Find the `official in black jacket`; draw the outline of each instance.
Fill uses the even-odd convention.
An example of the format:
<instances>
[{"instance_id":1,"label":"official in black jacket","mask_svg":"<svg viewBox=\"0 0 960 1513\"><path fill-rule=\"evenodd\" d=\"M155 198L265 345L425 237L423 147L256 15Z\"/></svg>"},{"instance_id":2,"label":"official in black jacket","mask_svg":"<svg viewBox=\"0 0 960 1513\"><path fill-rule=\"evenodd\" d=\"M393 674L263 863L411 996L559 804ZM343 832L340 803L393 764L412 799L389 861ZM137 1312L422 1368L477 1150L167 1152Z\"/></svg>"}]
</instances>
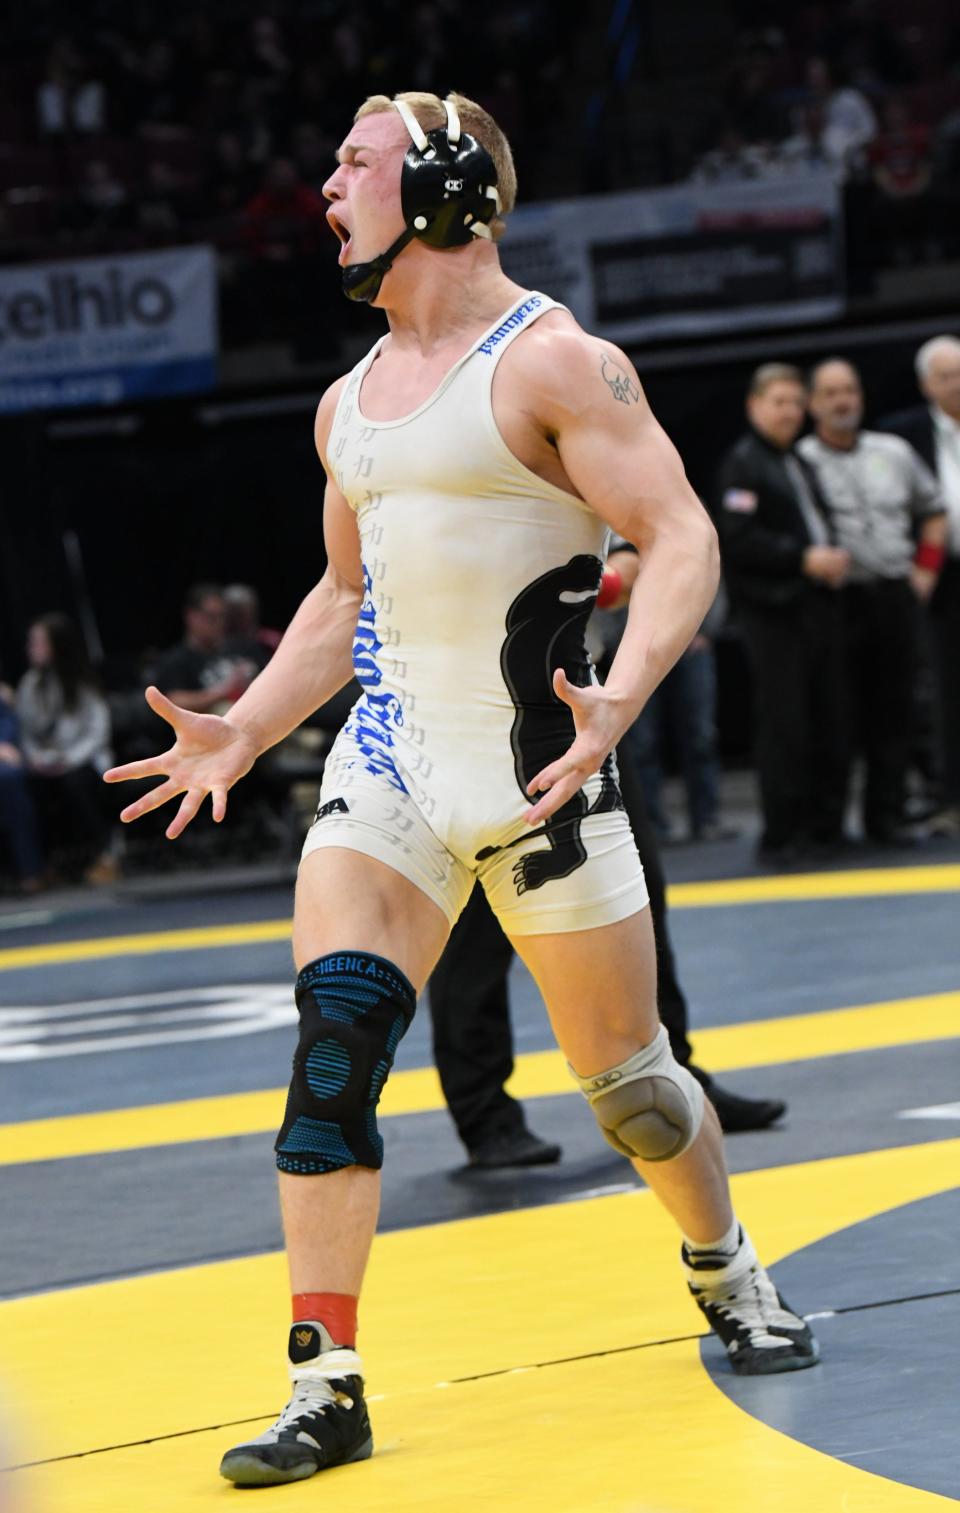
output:
<instances>
[{"instance_id":1,"label":"official in black jacket","mask_svg":"<svg viewBox=\"0 0 960 1513\"><path fill-rule=\"evenodd\" d=\"M804 421L806 393L800 371L786 364L770 363L754 372L746 399L750 428L728 453L719 471L716 513L728 589L739 620L754 677L756 750L764 823L760 851L774 858L787 858L808 841L828 845L841 841L845 773L842 695L842 625L836 589L843 585L850 564L847 552L833 545L829 515L812 471L793 449Z\"/></svg>"},{"instance_id":2,"label":"official in black jacket","mask_svg":"<svg viewBox=\"0 0 960 1513\"><path fill-rule=\"evenodd\" d=\"M878 428L899 434L910 443L937 476L948 515L947 550L940 562L928 561L929 566L940 569L940 578L929 605L936 647L940 689L944 796L947 808L940 828L960 836L960 339L947 335L932 338L920 347L915 359L918 382L927 402L889 417Z\"/></svg>"}]
</instances>

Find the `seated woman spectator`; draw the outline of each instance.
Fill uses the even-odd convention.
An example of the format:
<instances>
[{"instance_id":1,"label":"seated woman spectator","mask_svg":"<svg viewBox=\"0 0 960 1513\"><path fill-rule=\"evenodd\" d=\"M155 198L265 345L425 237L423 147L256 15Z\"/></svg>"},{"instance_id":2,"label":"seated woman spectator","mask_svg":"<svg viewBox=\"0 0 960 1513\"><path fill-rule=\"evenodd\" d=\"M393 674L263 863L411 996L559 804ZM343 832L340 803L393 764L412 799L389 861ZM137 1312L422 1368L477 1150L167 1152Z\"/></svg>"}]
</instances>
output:
<instances>
[{"instance_id":1,"label":"seated woman spectator","mask_svg":"<svg viewBox=\"0 0 960 1513\"><path fill-rule=\"evenodd\" d=\"M118 864L109 849L109 828L103 804L100 776L111 763L109 711L87 663L77 629L67 615L52 613L40 617L29 629L26 651L30 666L17 688L16 707L20 722L24 755L45 830L70 863L71 851L79 861L85 881L96 883L114 881Z\"/></svg>"},{"instance_id":2,"label":"seated woman spectator","mask_svg":"<svg viewBox=\"0 0 960 1513\"><path fill-rule=\"evenodd\" d=\"M43 861L38 824L20 743L20 728L14 706L14 693L7 685L0 683L0 839L5 840L19 891L26 893L36 892L42 885Z\"/></svg>"}]
</instances>

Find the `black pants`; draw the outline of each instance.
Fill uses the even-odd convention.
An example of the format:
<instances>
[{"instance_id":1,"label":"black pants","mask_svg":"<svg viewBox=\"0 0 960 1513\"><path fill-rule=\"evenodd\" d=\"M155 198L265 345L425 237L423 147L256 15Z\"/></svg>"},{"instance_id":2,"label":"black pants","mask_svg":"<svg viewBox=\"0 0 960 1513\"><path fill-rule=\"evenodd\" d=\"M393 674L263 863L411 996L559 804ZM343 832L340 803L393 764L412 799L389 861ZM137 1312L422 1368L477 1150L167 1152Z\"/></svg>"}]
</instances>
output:
<instances>
[{"instance_id":1,"label":"black pants","mask_svg":"<svg viewBox=\"0 0 960 1513\"><path fill-rule=\"evenodd\" d=\"M779 610L740 607L740 624L754 679L756 756L764 821L763 846L779 847L809 838L825 841L837 839L842 831L847 759L843 697L844 678L842 605L839 594L811 586L796 604Z\"/></svg>"},{"instance_id":2,"label":"black pants","mask_svg":"<svg viewBox=\"0 0 960 1513\"><path fill-rule=\"evenodd\" d=\"M57 856L69 867L76 868L89 864L106 848L109 837L105 791L100 775L89 763L55 776L32 774L30 785L40 819L41 829L47 854Z\"/></svg>"},{"instance_id":3,"label":"black pants","mask_svg":"<svg viewBox=\"0 0 960 1513\"><path fill-rule=\"evenodd\" d=\"M931 604L931 619L936 647L939 683L944 795L947 804L960 805L960 558L952 557L946 563Z\"/></svg>"},{"instance_id":4,"label":"black pants","mask_svg":"<svg viewBox=\"0 0 960 1513\"><path fill-rule=\"evenodd\" d=\"M848 586L843 592L846 648L846 685L852 749L859 749L866 762L866 781L863 803L863 826L868 835L880 840L903 821L906 777L913 732L913 685L918 659L918 601L906 579Z\"/></svg>"},{"instance_id":5,"label":"black pants","mask_svg":"<svg viewBox=\"0 0 960 1513\"><path fill-rule=\"evenodd\" d=\"M462 1141L469 1150L491 1135L508 1134L524 1128L523 1107L503 1089L513 1070L513 1044L507 984L513 949L477 885L431 977L428 992L432 1022L434 1057L447 1103ZM692 1056L687 1034L687 1006L676 976L675 963L667 929L665 883L656 839L643 807L641 791L629 755L621 745L617 753L623 799L646 877L657 949L659 1010L677 1060L686 1065Z\"/></svg>"}]
</instances>

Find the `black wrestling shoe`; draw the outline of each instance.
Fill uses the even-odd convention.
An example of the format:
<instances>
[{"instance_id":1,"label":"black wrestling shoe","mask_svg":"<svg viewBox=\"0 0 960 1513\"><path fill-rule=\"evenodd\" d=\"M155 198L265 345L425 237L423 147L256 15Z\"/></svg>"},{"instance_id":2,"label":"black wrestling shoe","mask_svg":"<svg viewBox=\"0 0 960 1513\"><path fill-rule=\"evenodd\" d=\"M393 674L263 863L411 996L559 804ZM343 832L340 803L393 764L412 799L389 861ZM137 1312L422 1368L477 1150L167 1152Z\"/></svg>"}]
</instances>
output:
<instances>
[{"instance_id":1,"label":"black wrestling shoe","mask_svg":"<svg viewBox=\"0 0 960 1513\"><path fill-rule=\"evenodd\" d=\"M719 1086L710 1075L691 1063L687 1068L704 1089L717 1114L722 1131L727 1134L764 1130L785 1115L787 1104L781 1099L755 1099L741 1096Z\"/></svg>"},{"instance_id":2,"label":"black wrestling shoe","mask_svg":"<svg viewBox=\"0 0 960 1513\"><path fill-rule=\"evenodd\" d=\"M290 1372L294 1389L292 1398L271 1427L255 1439L227 1451L220 1464L220 1475L240 1487L266 1486L305 1479L324 1469L369 1458L373 1449L372 1432L363 1395L363 1383L360 1375L335 1375L338 1364L360 1363L355 1352L335 1348L325 1330L314 1323L295 1324L291 1331Z\"/></svg>"},{"instance_id":3,"label":"black wrestling shoe","mask_svg":"<svg viewBox=\"0 0 960 1513\"><path fill-rule=\"evenodd\" d=\"M681 1252L691 1293L713 1331L723 1342L734 1373L745 1376L773 1374L803 1369L817 1364L820 1349L811 1329L801 1317L792 1312L757 1259L751 1241L741 1232L741 1248L733 1258L713 1252L692 1252L684 1245Z\"/></svg>"},{"instance_id":4,"label":"black wrestling shoe","mask_svg":"<svg viewBox=\"0 0 960 1513\"><path fill-rule=\"evenodd\" d=\"M521 1129L489 1136L469 1151L469 1164L472 1169L489 1170L513 1167L528 1167L554 1164L561 1159L562 1149L559 1145L544 1141L528 1130Z\"/></svg>"}]
</instances>

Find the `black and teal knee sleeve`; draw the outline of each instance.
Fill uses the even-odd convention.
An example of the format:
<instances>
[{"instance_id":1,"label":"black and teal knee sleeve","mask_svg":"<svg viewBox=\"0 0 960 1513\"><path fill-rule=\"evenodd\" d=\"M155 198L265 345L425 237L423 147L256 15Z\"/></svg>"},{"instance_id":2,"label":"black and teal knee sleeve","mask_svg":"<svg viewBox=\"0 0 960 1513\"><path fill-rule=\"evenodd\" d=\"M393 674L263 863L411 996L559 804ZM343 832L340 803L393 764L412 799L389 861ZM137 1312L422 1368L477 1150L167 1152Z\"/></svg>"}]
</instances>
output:
<instances>
[{"instance_id":1,"label":"black and teal knee sleeve","mask_svg":"<svg viewBox=\"0 0 960 1513\"><path fill-rule=\"evenodd\" d=\"M376 1123L377 1104L400 1040L413 1020L417 994L406 977L387 960L361 951L325 955L308 964L298 975L295 992L300 1019L300 1033L284 1121L275 1145L278 1169L292 1174L315 1175L357 1164L379 1170L383 1162L383 1142Z\"/></svg>"}]
</instances>

